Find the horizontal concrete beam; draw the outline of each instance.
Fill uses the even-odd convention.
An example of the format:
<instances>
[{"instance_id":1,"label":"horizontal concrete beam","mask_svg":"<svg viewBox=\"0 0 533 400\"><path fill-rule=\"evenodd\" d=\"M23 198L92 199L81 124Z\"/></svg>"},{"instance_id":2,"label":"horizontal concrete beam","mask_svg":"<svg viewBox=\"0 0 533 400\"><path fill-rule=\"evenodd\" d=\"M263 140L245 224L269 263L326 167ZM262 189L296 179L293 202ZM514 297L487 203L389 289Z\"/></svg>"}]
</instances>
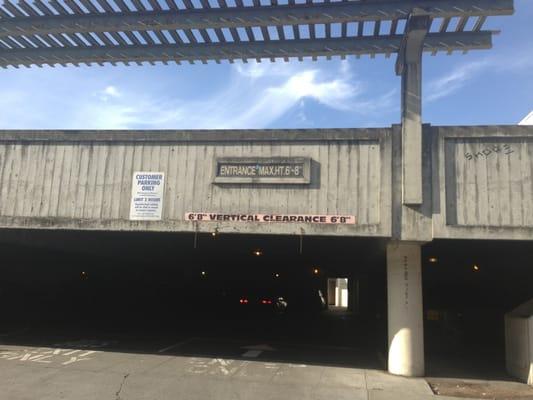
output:
<instances>
[{"instance_id":1,"label":"horizontal concrete beam","mask_svg":"<svg viewBox=\"0 0 533 400\"><path fill-rule=\"evenodd\" d=\"M18 49L0 50L0 67L17 66L68 64L151 62L215 61L243 59L268 59L296 57L300 58L305 57L390 54L397 52L401 45L402 35L388 36L321 39L285 40L262 42L254 42L166 45L146 45L86 47ZM466 51L476 49L488 49L492 47L492 33L488 31L477 32L437 33L428 34L424 43L424 51L435 53L439 51Z\"/></svg>"},{"instance_id":2,"label":"horizontal concrete beam","mask_svg":"<svg viewBox=\"0 0 533 400\"><path fill-rule=\"evenodd\" d=\"M353 1L267 6L148 11L129 11L79 14L81 13L68 14L64 11L58 15L26 16L20 12L18 16L0 18L0 37L41 34L68 33L109 32L160 30L224 28L292 25L305 24L317 24L362 21L387 21L405 18L415 10L434 18L449 18L457 16L478 16L509 15L514 12L513 0L388 0L390 1L358 2ZM11 10L16 10L12 5Z\"/></svg>"},{"instance_id":3,"label":"horizontal concrete beam","mask_svg":"<svg viewBox=\"0 0 533 400\"><path fill-rule=\"evenodd\" d=\"M337 141L345 142L356 141L371 141L382 140L390 135L391 128L337 128L333 129L301 129L271 130L253 129L249 130L239 129L211 130L79 130L0 130L0 144L11 143L107 143L119 145L125 143L200 143L213 142L217 143L250 142L308 142Z\"/></svg>"}]
</instances>

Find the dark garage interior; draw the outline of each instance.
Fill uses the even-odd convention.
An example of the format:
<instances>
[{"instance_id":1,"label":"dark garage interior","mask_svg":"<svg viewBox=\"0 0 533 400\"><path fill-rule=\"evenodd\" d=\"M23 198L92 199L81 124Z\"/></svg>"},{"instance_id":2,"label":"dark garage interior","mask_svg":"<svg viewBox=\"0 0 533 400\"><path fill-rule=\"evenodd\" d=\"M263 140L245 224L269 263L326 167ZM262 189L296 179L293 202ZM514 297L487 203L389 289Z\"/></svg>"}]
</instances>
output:
<instances>
[{"instance_id":1,"label":"dark garage interior","mask_svg":"<svg viewBox=\"0 0 533 400\"><path fill-rule=\"evenodd\" d=\"M124 351L156 351L143 344L175 335L258 343L312 344L334 349L352 349L341 357L337 354L315 358L298 352L289 355L290 360L385 368L387 345L387 308L384 240L341 237L273 236L258 235L146 233L85 231L5 230L2 235L2 255L0 296L4 324L0 333L21 332L14 340L32 343L48 336L109 338L127 337ZM429 375L444 376L451 373L486 377L504 375L504 347L503 314L532 297L531 244L524 242L455 241L435 241L424 246L422 259L426 361ZM347 308L335 306L328 295L328 278L347 278ZM195 352L218 353L221 347L207 347Z\"/></svg>"}]
</instances>

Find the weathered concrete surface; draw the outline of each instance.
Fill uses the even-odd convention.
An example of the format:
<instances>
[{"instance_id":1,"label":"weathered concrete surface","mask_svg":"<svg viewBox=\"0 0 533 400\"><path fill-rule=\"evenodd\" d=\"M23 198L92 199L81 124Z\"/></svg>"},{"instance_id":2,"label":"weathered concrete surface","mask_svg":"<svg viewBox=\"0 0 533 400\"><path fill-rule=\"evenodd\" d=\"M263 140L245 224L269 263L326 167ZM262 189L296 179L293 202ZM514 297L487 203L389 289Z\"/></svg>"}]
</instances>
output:
<instances>
[{"instance_id":1,"label":"weathered concrete surface","mask_svg":"<svg viewBox=\"0 0 533 400\"><path fill-rule=\"evenodd\" d=\"M521 381L533 386L533 298L505 315L505 338L506 366L508 373Z\"/></svg>"},{"instance_id":2,"label":"weathered concrete surface","mask_svg":"<svg viewBox=\"0 0 533 400\"><path fill-rule=\"evenodd\" d=\"M214 358L104 351L97 351L71 364L63 365L70 357L61 356L70 349L56 348L52 349L2 345L0 353L0 384L2 388L1 399L18 400L34 399L53 400L59 399L82 400L120 399L125 400L201 400L210 399L231 400L235 399L244 400L310 399L317 400L390 400L395 399L424 400L457 400L466 396L470 398L523 399L530 398L532 392L525 385L509 382L428 378L435 391L441 395L435 396L425 379L394 376L380 370L245 360L226 358ZM43 358L46 351L60 353L48 358ZM31 353L30 359L19 357Z\"/></svg>"},{"instance_id":3,"label":"weathered concrete surface","mask_svg":"<svg viewBox=\"0 0 533 400\"><path fill-rule=\"evenodd\" d=\"M417 173L416 188L421 184L421 204L404 204L402 168L407 161L402 156L401 128L394 128L366 129L233 131L0 131L0 227L70 229L173 231L180 232L263 233L306 235L336 235L392 238L396 240L427 242L435 238L503 239L531 240L533 236L533 126L423 127L421 183ZM303 157L311 159L311 183L302 185L215 184L212 177L217 157ZM129 221L129 211L133 171L165 172L165 183L162 221ZM210 212L232 214L294 214L353 215L357 221L354 225L296 223L218 222L193 222L185 220L186 212ZM420 197L416 189L412 202Z\"/></svg>"},{"instance_id":4,"label":"weathered concrete surface","mask_svg":"<svg viewBox=\"0 0 533 400\"><path fill-rule=\"evenodd\" d=\"M430 28L431 20L427 15L416 16L410 15L406 23L405 33L398 54L396 65L396 73L401 76L401 94L402 164L402 204L419 205L423 203L423 181L422 174L423 170L422 131L422 54L424 47L424 40Z\"/></svg>"},{"instance_id":5,"label":"weathered concrete surface","mask_svg":"<svg viewBox=\"0 0 533 400\"><path fill-rule=\"evenodd\" d=\"M433 229L435 238L523 239L530 240L533 236L533 128L522 126L482 126L478 127L434 127L435 140L434 147L433 196Z\"/></svg>"},{"instance_id":6,"label":"weathered concrete surface","mask_svg":"<svg viewBox=\"0 0 533 400\"><path fill-rule=\"evenodd\" d=\"M141 399L160 400L173 399L222 399L260 400L285 398L292 399L342 399L359 400L387 398L401 394L410 399L429 399L434 397L425 380L394 377L382 371L360 369L260 361L147 354L123 353L108 351L98 351L83 357L73 363L64 365L71 358L65 355L69 349L24 348L3 345L0 354L0 384L2 388L2 398L13 400L32 399L54 400L64 398L73 400L106 399L136 400ZM59 353L46 358L45 352ZM27 359L24 354L31 354Z\"/></svg>"},{"instance_id":7,"label":"weathered concrete surface","mask_svg":"<svg viewBox=\"0 0 533 400\"><path fill-rule=\"evenodd\" d=\"M431 178L432 164L431 148L433 138L431 128L425 124L422 137L422 169L421 173L422 197L422 203L417 205L415 204L404 204L402 193L403 184L402 165L403 155L401 151L402 146L401 127L394 124L392 134L392 178L393 182L392 199L392 231L391 236L393 240L426 242L433 240L432 223L432 182Z\"/></svg>"},{"instance_id":8,"label":"weathered concrete surface","mask_svg":"<svg viewBox=\"0 0 533 400\"><path fill-rule=\"evenodd\" d=\"M435 393L439 395L436 399L440 399L444 396L456 396L456 398L470 398L504 400L520 400L533 399L533 389L523 384L516 382L506 381L471 379L437 378L427 378L429 384Z\"/></svg>"},{"instance_id":9,"label":"weathered concrete surface","mask_svg":"<svg viewBox=\"0 0 533 400\"><path fill-rule=\"evenodd\" d=\"M388 313L388 339L389 343L388 362L388 371L394 374L405 376L423 376L425 371L424 358L424 345L422 287L421 252L421 245L416 243L398 243L392 242L387 245L387 283Z\"/></svg>"},{"instance_id":10,"label":"weathered concrete surface","mask_svg":"<svg viewBox=\"0 0 533 400\"><path fill-rule=\"evenodd\" d=\"M363 236L390 236L390 191L390 130L384 129L354 130L231 132L170 132L166 134L159 132L115 133L115 143L110 132L72 132L70 136L63 132L32 132L19 135L9 132L0 133L0 200L0 225L7 227L43 227L87 229L178 231L185 232L201 231L312 234ZM307 185L267 184L214 184L213 173L216 159L225 157L288 157L311 157L311 182ZM157 171L165 174L162 221L138 222L129 220L132 178L134 171ZM184 219L187 212L242 214L287 214L354 215L357 221L356 225L343 225L280 223L273 224L220 222L196 223Z\"/></svg>"}]
</instances>

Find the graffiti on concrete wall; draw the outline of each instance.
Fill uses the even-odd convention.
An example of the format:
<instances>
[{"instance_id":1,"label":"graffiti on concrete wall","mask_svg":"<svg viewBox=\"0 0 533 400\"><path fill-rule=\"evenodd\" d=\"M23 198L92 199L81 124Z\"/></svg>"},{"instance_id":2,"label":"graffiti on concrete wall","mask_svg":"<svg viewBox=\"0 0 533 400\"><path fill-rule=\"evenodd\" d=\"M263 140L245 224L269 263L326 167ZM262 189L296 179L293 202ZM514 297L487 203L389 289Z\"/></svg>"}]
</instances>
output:
<instances>
[{"instance_id":1,"label":"graffiti on concrete wall","mask_svg":"<svg viewBox=\"0 0 533 400\"><path fill-rule=\"evenodd\" d=\"M468 160L476 160L480 158L485 159L489 157L489 156L501 154L508 155L515 152L509 144L498 145L500 144L495 144L486 147L479 151L474 153L466 152L464 157Z\"/></svg>"}]
</instances>

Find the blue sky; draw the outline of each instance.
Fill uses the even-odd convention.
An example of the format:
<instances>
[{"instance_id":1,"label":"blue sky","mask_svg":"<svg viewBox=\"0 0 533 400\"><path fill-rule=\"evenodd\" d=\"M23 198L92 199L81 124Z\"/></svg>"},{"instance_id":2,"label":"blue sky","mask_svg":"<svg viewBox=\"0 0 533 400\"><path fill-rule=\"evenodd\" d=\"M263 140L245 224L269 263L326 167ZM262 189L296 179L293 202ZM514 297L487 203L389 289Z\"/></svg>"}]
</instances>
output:
<instances>
[{"instance_id":1,"label":"blue sky","mask_svg":"<svg viewBox=\"0 0 533 400\"><path fill-rule=\"evenodd\" d=\"M372 127L389 126L400 121L400 79L394 75L394 57L378 56L374 59L349 57L346 61L334 60L276 62L194 65L123 66L13 69L0 70L0 129L186 129ZM533 109L533 2L529 0L515 0L515 16L490 18L484 29L502 30L501 34L495 37L493 49L453 55L424 56L424 89L423 120L434 125L516 124Z\"/></svg>"}]
</instances>

